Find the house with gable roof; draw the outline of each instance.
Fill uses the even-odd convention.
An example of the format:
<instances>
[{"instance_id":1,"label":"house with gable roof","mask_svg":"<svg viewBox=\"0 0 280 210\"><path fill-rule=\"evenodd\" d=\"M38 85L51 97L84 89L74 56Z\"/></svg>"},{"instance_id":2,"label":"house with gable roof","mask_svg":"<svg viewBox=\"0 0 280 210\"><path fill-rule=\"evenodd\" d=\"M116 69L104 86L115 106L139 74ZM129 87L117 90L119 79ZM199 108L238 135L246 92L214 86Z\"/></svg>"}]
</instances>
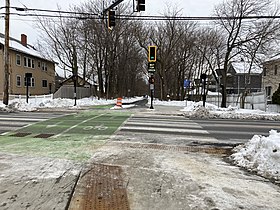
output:
<instances>
[{"instance_id":1,"label":"house with gable roof","mask_svg":"<svg viewBox=\"0 0 280 210\"><path fill-rule=\"evenodd\" d=\"M280 54L279 54L275 56L263 63L263 86L266 92L267 99L268 103L272 101L272 97L273 93L277 90L280 84Z\"/></svg>"},{"instance_id":2,"label":"house with gable roof","mask_svg":"<svg viewBox=\"0 0 280 210\"><path fill-rule=\"evenodd\" d=\"M262 68L254 64L253 64L250 69L250 63L243 61L239 61L241 62L231 62L227 73L227 91L228 93L237 94L242 93L246 90L248 93L257 92L261 92L262 90L262 72L263 72Z\"/></svg>"},{"instance_id":3,"label":"house with gable roof","mask_svg":"<svg viewBox=\"0 0 280 210\"><path fill-rule=\"evenodd\" d=\"M10 46L9 52L10 66L9 94L14 95L26 95L26 84L25 73L32 73L32 77L30 81L29 94L32 95L40 95L52 93L55 91L55 62L51 60L45 58L33 47L27 43L27 36L24 34L21 35L21 41L10 37L9 47ZM0 99L4 90L4 45L5 41L4 39L4 35L0 33Z\"/></svg>"}]
</instances>

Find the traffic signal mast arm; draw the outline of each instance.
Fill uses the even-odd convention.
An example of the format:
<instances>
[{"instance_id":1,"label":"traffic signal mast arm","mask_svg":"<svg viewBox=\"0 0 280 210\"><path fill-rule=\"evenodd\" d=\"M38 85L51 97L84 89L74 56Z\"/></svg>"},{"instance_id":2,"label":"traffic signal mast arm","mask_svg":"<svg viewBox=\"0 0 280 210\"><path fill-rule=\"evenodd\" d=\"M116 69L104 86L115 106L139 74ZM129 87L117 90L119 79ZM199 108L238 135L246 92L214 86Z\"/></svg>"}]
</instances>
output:
<instances>
[{"instance_id":1,"label":"traffic signal mast arm","mask_svg":"<svg viewBox=\"0 0 280 210\"><path fill-rule=\"evenodd\" d=\"M103 9L103 14L107 14L105 13L110 10L111 9L112 9L122 2L123 1L125 0L118 0L116 1L106 9L104 11Z\"/></svg>"}]
</instances>

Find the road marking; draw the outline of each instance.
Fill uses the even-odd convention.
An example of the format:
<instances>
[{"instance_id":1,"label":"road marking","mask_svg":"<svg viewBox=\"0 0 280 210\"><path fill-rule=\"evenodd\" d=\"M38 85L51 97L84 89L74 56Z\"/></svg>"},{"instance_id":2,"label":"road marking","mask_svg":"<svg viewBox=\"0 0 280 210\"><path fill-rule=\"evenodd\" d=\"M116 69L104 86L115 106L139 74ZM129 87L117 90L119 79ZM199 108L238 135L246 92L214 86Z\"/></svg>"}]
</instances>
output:
<instances>
[{"instance_id":1,"label":"road marking","mask_svg":"<svg viewBox=\"0 0 280 210\"><path fill-rule=\"evenodd\" d=\"M87 131L93 129L93 126L87 126L82 129Z\"/></svg>"},{"instance_id":2,"label":"road marking","mask_svg":"<svg viewBox=\"0 0 280 210\"><path fill-rule=\"evenodd\" d=\"M46 128L52 128L57 126L63 122L64 121L61 121L54 124L48 125L47 124Z\"/></svg>"},{"instance_id":3,"label":"road marking","mask_svg":"<svg viewBox=\"0 0 280 210\"><path fill-rule=\"evenodd\" d=\"M209 132L205 130L186 129L169 128L151 127L144 127L128 126L124 126L120 128L122 129L120 130L125 130L130 131L128 130L141 131L150 131L167 132L172 132L183 133L187 133L204 134L209 134Z\"/></svg>"},{"instance_id":4,"label":"road marking","mask_svg":"<svg viewBox=\"0 0 280 210\"><path fill-rule=\"evenodd\" d=\"M192 123L185 123L180 124L177 122L168 122L170 121L164 122L143 122L129 121L125 124L131 126L155 126L159 127L159 126L171 128L172 127L177 128L181 128L181 129L185 128L186 129L193 128L202 129L202 127L200 125Z\"/></svg>"},{"instance_id":5,"label":"road marking","mask_svg":"<svg viewBox=\"0 0 280 210\"><path fill-rule=\"evenodd\" d=\"M1 136L5 136L9 134L10 134L9 130L8 132L5 132L0 134Z\"/></svg>"},{"instance_id":6,"label":"road marking","mask_svg":"<svg viewBox=\"0 0 280 210\"><path fill-rule=\"evenodd\" d=\"M77 124L72 126L60 133L52 137L55 138L56 138L66 133L80 125L89 121L97 118L101 116L106 115L106 112L105 114L101 114L91 118L85 120Z\"/></svg>"},{"instance_id":7,"label":"road marking","mask_svg":"<svg viewBox=\"0 0 280 210\"><path fill-rule=\"evenodd\" d=\"M102 124L98 126L94 126L96 127L93 129L101 130L105 130L109 127L107 127Z\"/></svg>"},{"instance_id":8,"label":"road marking","mask_svg":"<svg viewBox=\"0 0 280 210\"><path fill-rule=\"evenodd\" d=\"M32 122L43 121L47 119L45 118L46 119L40 118L35 118L31 119L25 118L7 118L1 117L0 120L4 120L15 121L27 121Z\"/></svg>"}]
</instances>

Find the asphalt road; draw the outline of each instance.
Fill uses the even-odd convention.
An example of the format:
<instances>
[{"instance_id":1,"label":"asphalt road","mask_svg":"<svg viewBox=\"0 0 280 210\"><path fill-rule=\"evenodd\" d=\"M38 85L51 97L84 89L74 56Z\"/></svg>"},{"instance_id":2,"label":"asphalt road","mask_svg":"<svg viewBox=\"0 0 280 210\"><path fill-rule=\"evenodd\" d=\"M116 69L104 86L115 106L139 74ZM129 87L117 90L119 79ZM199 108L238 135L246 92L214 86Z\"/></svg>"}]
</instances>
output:
<instances>
[{"instance_id":1,"label":"asphalt road","mask_svg":"<svg viewBox=\"0 0 280 210\"><path fill-rule=\"evenodd\" d=\"M223 142L235 144L247 142L250 139L255 135L259 135L268 136L270 129L280 130L280 123L277 121L266 121L227 119L187 119L182 116L176 116L168 117L163 115L159 117L153 114L142 113L135 116L133 116L121 130L123 135L127 131L129 136L132 133L143 135L151 133L163 136L174 136L175 140L181 137L188 138L195 142L199 140L205 140L206 138L215 139L222 143ZM65 115L65 113L41 112L20 112L16 113L0 113L0 135L9 131L13 131L34 123L44 121L48 119L56 118Z\"/></svg>"},{"instance_id":2,"label":"asphalt road","mask_svg":"<svg viewBox=\"0 0 280 210\"><path fill-rule=\"evenodd\" d=\"M201 120L193 120L197 123L204 129L208 131L213 137L219 140L223 140L233 142L245 142L252 138L254 134L255 135L259 135L268 136L271 129L278 130L280 130L280 125L279 121L269 121L261 120L263 121L249 120L226 119L211 119L203 120L205 119Z\"/></svg>"},{"instance_id":3,"label":"asphalt road","mask_svg":"<svg viewBox=\"0 0 280 210\"><path fill-rule=\"evenodd\" d=\"M200 144L207 145L215 144L220 146L225 145L231 145L233 146L247 142L255 135L259 135L268 136L271 129L280 130L280 123L276 121L265 121L226 119L188 119L183 116L177 115L173 115L169 116L155 113L139 113L134 115L120 128L120 132L117 134L119 141L138 141L140 137L143 143L153 143L182 145L196 145Z\"/></svg>"}]
</instances>

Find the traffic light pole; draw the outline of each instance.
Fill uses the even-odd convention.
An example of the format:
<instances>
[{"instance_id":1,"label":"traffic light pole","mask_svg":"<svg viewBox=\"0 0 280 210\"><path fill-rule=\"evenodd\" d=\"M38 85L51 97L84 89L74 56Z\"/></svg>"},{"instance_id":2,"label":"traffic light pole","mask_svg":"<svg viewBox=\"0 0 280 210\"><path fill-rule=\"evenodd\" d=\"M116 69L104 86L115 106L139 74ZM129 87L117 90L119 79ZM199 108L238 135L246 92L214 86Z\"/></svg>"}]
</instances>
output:
<instances>
[{"instance_id":1,"label":"traffic light pole","mask_svg":"<svg viewBox=\"0 0 280 210\"><path fill-rule=\"evenodd\" d=\"M25 73L26 88L26 103L28 103L29 97L29 86L31 86L31 83L32 73Z\"/></svg>"},{"instance_id":2,"label":"traffic light pole","mask_svg":"<svg viewBox=\"0 0 280 210\"><path fill-rule=\"evenodd\" d=\"M203 88L203 107L205 107L206 99L206 81L207 75L205 74L201 74L201 80Z\"/></svg>"},{"instance_id":3,"label":"traffic light pole","mask_svg":"<svg viewBox=\"0 0 280 210\"><path fill-rule=\"evenodd\" d=\"M150 88L151 104L150 109L154 109L153 104L154 93L154 89L155 85L154 86L155 81L154 74L156 70L156 46L148 46L148 71L150 74L149 80ZM141 1L139 0L138 0L139 2Z\"/></svg>"},{"instance_id":4,"label":"traffic light pole","mask_svg":"<svg viewBox=\"0 0 280 210\"><path fill-rule=\"evenodd\" d=\"M155 82L154 78L154 74L152 73L149 79L150 94L151 100L151 104L150 109L154 109L153 105L154 91L154 80Z\"/></svg>"},{"instance_id":5,"label":"traffic light pole","mask_svg":"<svg viewBox=\"0 0 280 210\"><path fill-rule=\"evenodd\" d=\"M150 109L154 109L153 104L154 93L154 89L152 89L153 84L150 84L150 92L151 100L151 104Z\"/></svg>"}]
</instances>

